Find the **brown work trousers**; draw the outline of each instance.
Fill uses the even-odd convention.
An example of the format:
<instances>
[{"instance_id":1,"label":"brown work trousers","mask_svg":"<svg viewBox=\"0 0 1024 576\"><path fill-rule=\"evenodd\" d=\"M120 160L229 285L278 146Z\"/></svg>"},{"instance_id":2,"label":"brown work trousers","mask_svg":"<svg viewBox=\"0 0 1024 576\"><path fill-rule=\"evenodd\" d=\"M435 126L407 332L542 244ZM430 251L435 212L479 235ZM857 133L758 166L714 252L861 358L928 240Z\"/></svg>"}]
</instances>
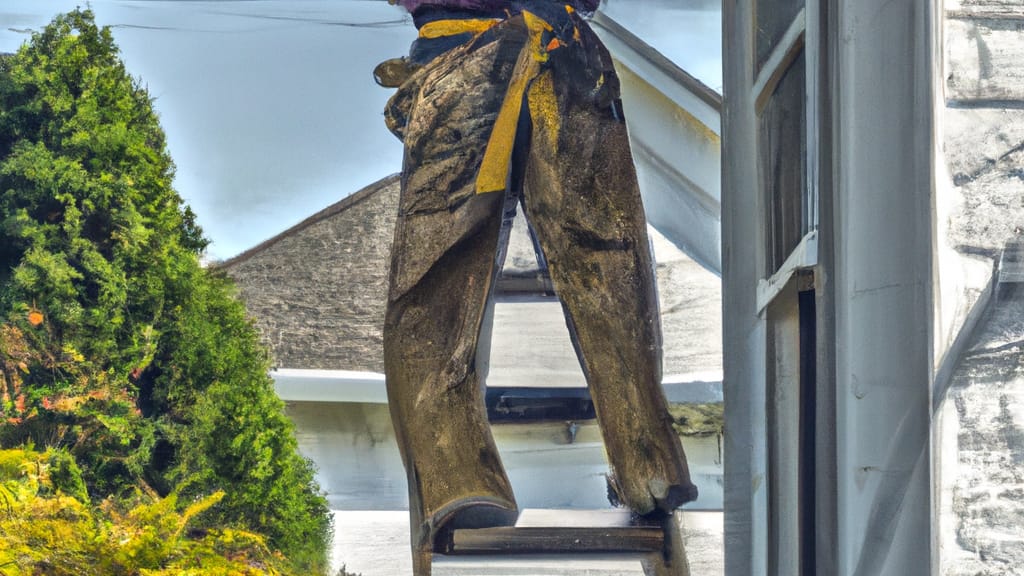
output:
<instances>
[{"instance_id":1,"label":"brown work trousers","mask_svg":"<svg viewBox=\"0 0 1024 576\"><path fill-rule=\"evenodd\" d=\"M476 361L478 337L496 271L506 193L476 194L475 183L490 134L512 77L534 54L521 16L516 16L437 58L408 78L387 106L388 127L405 142L400 207L394 239L384 337L386 377L391 416L408 476L415 574L429 574L430 551L444 548L438 535L455 528L514 523L518 508L489 428ZM618 97L618 82L608 53L584 21L573 14L579 33L576 43L553 50L526 92L508 188L521 189L523 206L545 256L556 293L560 297L596 409L612 471L612 481L621 501L638 513L667 512L696 497L682 448L673 429L660 383L660 327L652 262L643 210Z\"/></svg>"}]
</instances>

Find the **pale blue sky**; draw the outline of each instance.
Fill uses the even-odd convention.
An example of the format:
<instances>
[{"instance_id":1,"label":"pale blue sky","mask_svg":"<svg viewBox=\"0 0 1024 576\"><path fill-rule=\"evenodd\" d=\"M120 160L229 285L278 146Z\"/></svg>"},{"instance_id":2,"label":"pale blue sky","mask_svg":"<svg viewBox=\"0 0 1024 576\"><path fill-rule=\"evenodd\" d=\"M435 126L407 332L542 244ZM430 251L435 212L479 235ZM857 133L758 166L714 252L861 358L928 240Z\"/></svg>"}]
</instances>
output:
<instances>
[{"instance_id":1,"label":"pale blue sky","mask_svg":"<svg viewBox=\"0 0 1024 576\"><path fill-rule=\"evenodd\" d=\"M403 11L382 0L91 0L99 25L110 25L130 73L141 78L154 97L177 168L175 188L195 210L207 236L214 240L208 252L212 258L227 258L257 244L379 178L401 170L402 145L384 127L382 110L392 91L376 86L370 72L379 61L404 54L416 31ZM606 11L713 88L720 88L721 28L717 0L606 0ZM86 3L74 0L1 0L0 5L0 52L14 50L56 14Z\"/></svg>"}]
</instances>

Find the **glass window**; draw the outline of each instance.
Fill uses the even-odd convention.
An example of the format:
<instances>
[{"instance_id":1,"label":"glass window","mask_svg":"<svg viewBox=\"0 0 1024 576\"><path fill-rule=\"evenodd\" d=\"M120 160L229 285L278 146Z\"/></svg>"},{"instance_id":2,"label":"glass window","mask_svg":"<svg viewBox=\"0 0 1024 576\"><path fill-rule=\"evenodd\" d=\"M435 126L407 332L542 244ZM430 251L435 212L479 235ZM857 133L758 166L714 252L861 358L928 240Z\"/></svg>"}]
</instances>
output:
<instances>
[{"instance_id":1,"label":"glass window","mask_svg":"<svg viewBox=\"0 0 1024 576\"><path fill-rule=\"evenodd\" d=\"M722 13L721 0L604 0L600 10L690 74L720 94L722 90Z\"/></svg>"},{"instance_id":2,"label":"glass window","mask_svg":"<svg viewBox=\"0 0 1024 576\"><path fill-rule=\"evenodd\" d=\"M810 201L806 193L806 162L805 59L803 51L785 72L760 115L759 128L759 162L767 203L767 236L766 240L768 276L777 270L809 230L810 224L807 215L810 209Z\"/></svg>"},{"instance_id":3,"label":"glass window","mask_svg":"<svg viewBox=\"0 0 1024 576\"><path fill-rule=\"evenodd\" d=\"M769 57L773 49L778 45L796 17L804 6L804 0L757 0L755 5L756 53L756 70L759 71Z\"/></svg>"}]
</instances>

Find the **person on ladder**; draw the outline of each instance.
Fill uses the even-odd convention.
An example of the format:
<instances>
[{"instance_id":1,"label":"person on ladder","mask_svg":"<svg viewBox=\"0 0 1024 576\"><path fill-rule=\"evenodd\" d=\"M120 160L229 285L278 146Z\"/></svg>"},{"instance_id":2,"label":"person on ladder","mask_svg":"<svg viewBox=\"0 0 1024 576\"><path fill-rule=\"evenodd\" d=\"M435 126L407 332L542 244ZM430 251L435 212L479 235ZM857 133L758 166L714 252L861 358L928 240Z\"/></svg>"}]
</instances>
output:
<instances>
[{"instance_id":1,"label":"person on ladder","mask_svg":"<svg viewBox=\"0 0 1024 576\"><path fill-rule=\"evenodd\" d=\"M513 492L491 435L475 360L481 323L507 239L509 208L521 202L545 257L594 402L611 468L610 482L620 502L639 515L666 515L698 496L661 387L661 337L652 258L612 60L581 14L595 10L599 0L388 0L409 10L420 33L407 58L382 63L375 72L379 84L399 88L384 111L388 127L405 145L399 211L393 245L384 335L385 372L391 414L408 479L414 575L429 576L433 550L454 529L514 525L518 512Z\"/></svg>"}]
</instances>

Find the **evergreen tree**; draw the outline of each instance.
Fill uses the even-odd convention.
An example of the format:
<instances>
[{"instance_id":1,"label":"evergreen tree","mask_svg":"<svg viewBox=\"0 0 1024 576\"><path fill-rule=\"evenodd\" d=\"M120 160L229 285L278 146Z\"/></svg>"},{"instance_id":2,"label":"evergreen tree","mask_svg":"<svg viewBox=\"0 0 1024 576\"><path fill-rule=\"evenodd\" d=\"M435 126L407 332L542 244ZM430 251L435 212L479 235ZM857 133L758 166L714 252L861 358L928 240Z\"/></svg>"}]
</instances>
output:
<instances>
[{"instance_id":1,"label":"evergreen tree","mask_svg":"<svg viewBox=\"0 0 1024 576\"><path fill-rule=\"evenodd\" d=\"M96 27L91 11L80 10L58 17L15 54L0 60L0 448L29 443L67 448L77 461L91 497L123 494L141 486L188 500L224 490L224 499L202 518L262 533L295 564L313 570L322 570L330 527L326 503L315 484L310 463L297 454L293 428L266 372L268 360L229 283L200 267L199 257L206 244L192 214L172 187L173 165L149 94L125 70L109 30Z\"/></svg>"}]
</instances>

